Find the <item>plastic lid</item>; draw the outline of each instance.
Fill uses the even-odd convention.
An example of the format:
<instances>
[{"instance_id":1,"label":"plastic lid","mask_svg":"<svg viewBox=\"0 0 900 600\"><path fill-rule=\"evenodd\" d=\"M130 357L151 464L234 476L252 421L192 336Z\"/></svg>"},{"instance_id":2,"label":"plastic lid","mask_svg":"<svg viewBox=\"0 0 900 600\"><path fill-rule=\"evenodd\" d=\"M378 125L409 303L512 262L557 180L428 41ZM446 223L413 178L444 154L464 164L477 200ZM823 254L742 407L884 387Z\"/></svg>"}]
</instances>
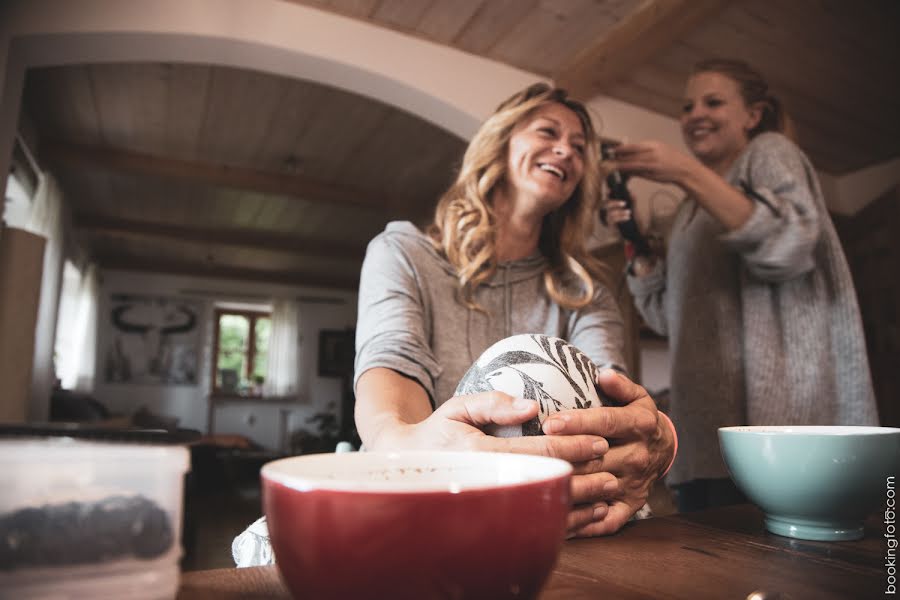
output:
<instances>
[{"instance_id":1,"label":"plastic lid","mask_svg":"<svg viewBox=\"0 0 900 600\"><path fill-rule=\"evenodd\" d=\"M190 457L186 448L181 446L79 440L68 437L43 438L0 439L0 469L19 464L26 464L37 461L43 464L88 461L95 463L114 462L120 464L124 461L134 465L135 469L145 468L141 463L153 462L156 469L161 464L185 472L189 466Z\"/></svg>"},{"instance_id":2,"label":"plastic lid","mask_svg":"<svg viewBox=\"0 0 900 600\"><path fill-rule=\"evenodd\" d=\"M28 423L0 424L0 439L29 437L34 438L61 437L106 441L125 442L131 442L145 444L183 444L193 442L200 438L200 432L188 429L165 430L159 429L117 428L110 428L98 427L88 423L51 422L53 423Z\"/></svg>"}]
</instances>

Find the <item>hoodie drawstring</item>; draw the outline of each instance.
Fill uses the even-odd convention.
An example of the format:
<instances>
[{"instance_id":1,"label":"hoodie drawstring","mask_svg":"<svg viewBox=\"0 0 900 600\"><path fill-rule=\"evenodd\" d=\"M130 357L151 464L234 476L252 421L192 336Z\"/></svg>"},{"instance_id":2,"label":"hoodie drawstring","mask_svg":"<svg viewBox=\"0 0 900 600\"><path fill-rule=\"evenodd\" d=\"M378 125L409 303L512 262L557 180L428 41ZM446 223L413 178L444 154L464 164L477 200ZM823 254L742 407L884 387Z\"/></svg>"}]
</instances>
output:
<instances>
[{"instance_id":1,"label":"hoodie drawstring","mask_svg":"<svg viewBox=\"0 0 900 600\"><path fill-rule=\"evenodd\" d=\"M510 337L512 328L511 319L511 294L509 286L509 266L504 266L504 283L505 305L505 337Z\"/></svg>"},{"instance_id":2,"label":"hoodie drawstring","mask_svg":"<svg viewBox=\"0 0 900 600\"><path fill-rule=\"evenodd\" d=\"M471 332L472 316L474 309L470 307L467 307L466 312L467 317L466 322L466 342L468 354L468 363L473 364L475 359L471 343Z\"/></svg>"}]
</instances>

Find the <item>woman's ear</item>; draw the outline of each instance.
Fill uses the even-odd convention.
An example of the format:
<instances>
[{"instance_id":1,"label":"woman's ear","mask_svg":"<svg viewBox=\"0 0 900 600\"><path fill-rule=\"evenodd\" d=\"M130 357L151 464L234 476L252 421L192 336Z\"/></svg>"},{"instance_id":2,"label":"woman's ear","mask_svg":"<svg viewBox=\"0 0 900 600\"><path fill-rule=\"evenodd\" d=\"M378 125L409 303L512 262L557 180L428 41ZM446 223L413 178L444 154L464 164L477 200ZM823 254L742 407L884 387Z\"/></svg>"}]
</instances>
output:
<instances>
[{"instance_id":1,"label":"woman's ear","mask_svg":"<svg viewBox=\"0 0 900 600\"><path fill-rule=\"evenodd\" d=\"M748 108L748 118L745 127L745 131L749 132L754 130L760 123L764 112L764 102L757 102Z\"/></svg>"}]
</instances>

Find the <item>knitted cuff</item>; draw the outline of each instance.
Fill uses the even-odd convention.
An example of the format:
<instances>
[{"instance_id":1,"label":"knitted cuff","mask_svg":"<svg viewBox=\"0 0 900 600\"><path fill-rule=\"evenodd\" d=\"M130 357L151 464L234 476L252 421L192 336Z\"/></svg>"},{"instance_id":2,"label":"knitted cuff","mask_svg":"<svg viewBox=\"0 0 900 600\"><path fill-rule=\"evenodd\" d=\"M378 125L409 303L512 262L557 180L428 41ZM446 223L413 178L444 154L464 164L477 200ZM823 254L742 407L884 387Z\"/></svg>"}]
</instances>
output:
<instances>
[{"instance_id":1,"label":"knitted cuff","mask_svg":"<svg viewBox=\"0 0 900 600\"><path fill-rule=\"evenodd\" d=\"M678 445L678 438L676 430L674 425L670 418L663 412L658 413L662 418L663 416L671 431L673 436L674 442L673 454L672 459L660 478L664 477L668 473L672 466L674 462L677 455Z\"/></svg>"}]
</instances>

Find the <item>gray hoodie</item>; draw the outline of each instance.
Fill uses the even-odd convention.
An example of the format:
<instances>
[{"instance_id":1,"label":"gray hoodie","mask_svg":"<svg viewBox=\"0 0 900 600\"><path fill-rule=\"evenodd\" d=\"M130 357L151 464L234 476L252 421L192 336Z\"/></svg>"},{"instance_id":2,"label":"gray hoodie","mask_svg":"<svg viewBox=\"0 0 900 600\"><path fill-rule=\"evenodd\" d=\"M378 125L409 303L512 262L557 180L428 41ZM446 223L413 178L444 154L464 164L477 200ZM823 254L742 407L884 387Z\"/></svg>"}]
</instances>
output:
<instances>
[{"instance_id":1,"label":"gray hoodie","mask_svg":"<svg viewBox=\"0 0 900 600\"><path fill-rule=\"evenodd\" d=\"M393 222L369 244L361 274L356 341L355 380L370 368L387 367L419 382L427 392L434 406L439 406L452 396L461 378L482 352L495 342L508 336L525 333L539 333L565 339L583 351L601 368L612 367L624 371L623 346L624 326L613 295L598 282L593 302L581 310L568 310L555 303L544 290L543 273L548 261L540 254L519 260L501 263L491 279L477 288L474 299L488 314L465 307L458 299L459 284L453 266L436 251L427 237L409 222Z\"/></svg>"}]
</instances>

